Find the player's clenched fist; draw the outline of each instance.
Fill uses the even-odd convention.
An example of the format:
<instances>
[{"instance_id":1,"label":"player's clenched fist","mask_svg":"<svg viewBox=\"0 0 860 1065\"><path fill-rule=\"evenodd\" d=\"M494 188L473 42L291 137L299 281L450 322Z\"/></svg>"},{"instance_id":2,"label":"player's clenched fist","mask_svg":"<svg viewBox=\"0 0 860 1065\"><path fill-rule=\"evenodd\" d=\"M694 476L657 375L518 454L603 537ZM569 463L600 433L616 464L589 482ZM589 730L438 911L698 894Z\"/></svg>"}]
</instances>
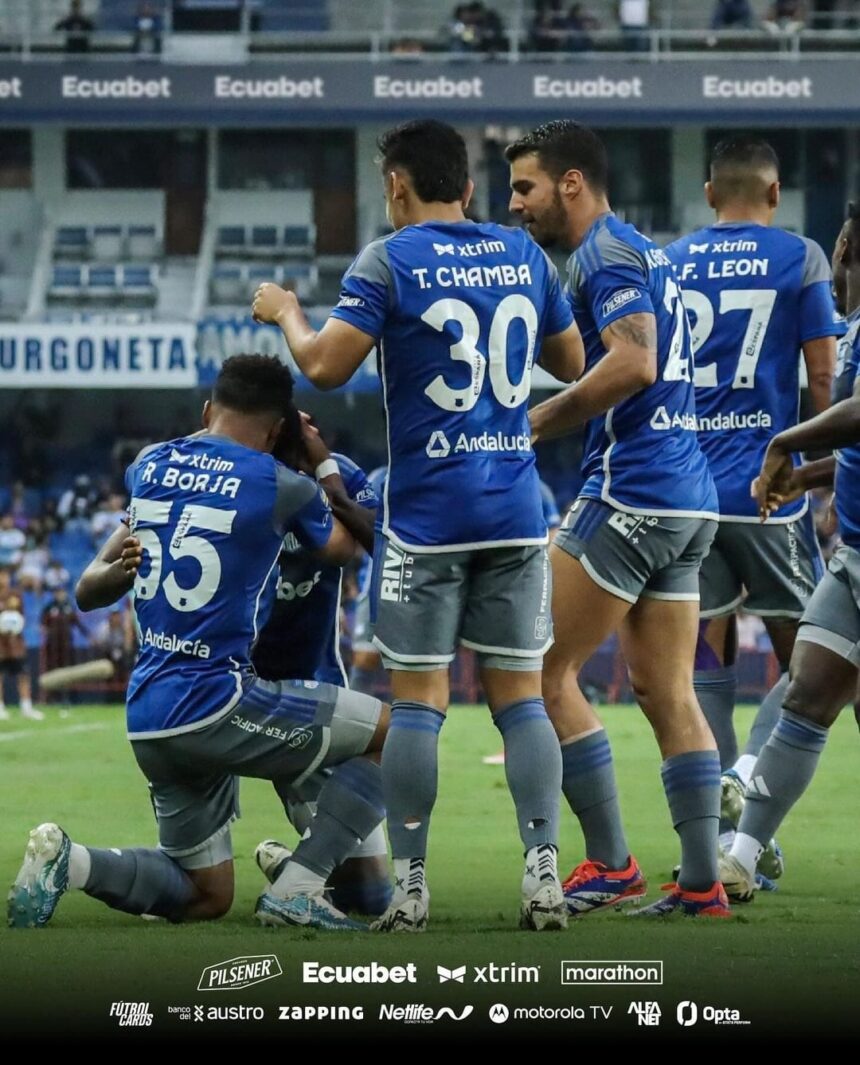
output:
<instances>
[{"instance_id":1,"label":"player's clenched fist","mask_svg":"<svg viewBox=\"0 0 860 1065\"><path fill-rule=\"evenodd\" d=\"M259 286L254 297L252 307L252 316L257 322L277 324L280 316L291 304L296 304L296 298L294 293L283 289L274 283L266 282Z\"/></svg>"},{"instance_id":2,"label":"player's clenched fist","mask_svg":"<svg viewBox=\"0 0 860 1065\"><path fill-rule=\"evenodd\" d=\"M123 541L120 559L121 564L123 568L130 577L136 575L142 562L143 549L140 540L133 536L129 536Z\"/></svg>"}]
</instances>

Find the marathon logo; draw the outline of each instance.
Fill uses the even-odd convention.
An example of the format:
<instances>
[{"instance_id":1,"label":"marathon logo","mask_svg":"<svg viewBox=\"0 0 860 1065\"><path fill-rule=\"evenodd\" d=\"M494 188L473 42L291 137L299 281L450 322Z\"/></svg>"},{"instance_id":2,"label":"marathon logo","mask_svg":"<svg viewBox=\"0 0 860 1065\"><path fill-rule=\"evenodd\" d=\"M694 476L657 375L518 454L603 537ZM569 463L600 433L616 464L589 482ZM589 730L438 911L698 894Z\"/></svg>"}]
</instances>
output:
<instances>
[{"instance_id":1,"label":"marathon logo","mask_svg":"<svg viewBox=\"0 0 860 1065\"><path fill-rule=\"evenodd\" d=\"M122 78L99 79L79 77L75 75L67 75L62 78L61 92L64 99L170 99L172 95L170 77L164 76L157 78L141 79L132 75Z\"/></svg>"},{"instance_id":2,"label":"marathon logo","mask_svg":"<svg viewBox=\"0 0 860 1065\"><path fill-rule=\"evenodd\" d=\"M373 80L373 94L375 98L447 99L457 98L462 99L482 99L484 95L482 77L454 79L442 75L434 78L395 78L388 75L376 75Z\"/></svg>"},{"instance_id":3,"label":"marathon logo","mask_svg":"<svg viewBox=\"0 0 860 1065\"><path fill-rule=\"evenodd\" d=\"M571 79L557 78L546 75L538 75L533 78L533 98L538 99L641 99L643 95L643 83L641 77L623 79L611 78L601 75L596 78L583 78Z\"/></svg>"},{"instance_id":4,"label":"marathon logo","mask_svg":"<svg viewBox=\"0 0 860 1065\"><path fill-rule=\"evenodd\" d=\"M217 75L214 80L214 94L217 99L321 99L325 98L325 79L320 76L303 79L293 79L283 75L277 78L263 79L238 78L227 75Z\"/></svg>"},{"instance_id":5,"label":"marathon logo","mask_svg":"<svg viewBox=\"0 0 860 1065\"><path fill-rule=\"evenodd\" d=\"M276 956L272 955L238 957L206 967L201 974L197 990L202 991L216 991L239 990L274 978L282 975L282 969Z\"/></svg>"},{"instance_id":6,"label":"marathon logo","mask_svg":"<svg viewBox=\"0 0 860 1065\"><path fill-rule=\"evenodd\" d=\"M782 78L772 75L766 78L750 79L734 79L724 78L717 75L705 75L702 80L702 91L704 99L765 99L769 100L786 99L812 99L814 94L812 77L807 76L800 78Z\"/></svg>"}]
</instances>

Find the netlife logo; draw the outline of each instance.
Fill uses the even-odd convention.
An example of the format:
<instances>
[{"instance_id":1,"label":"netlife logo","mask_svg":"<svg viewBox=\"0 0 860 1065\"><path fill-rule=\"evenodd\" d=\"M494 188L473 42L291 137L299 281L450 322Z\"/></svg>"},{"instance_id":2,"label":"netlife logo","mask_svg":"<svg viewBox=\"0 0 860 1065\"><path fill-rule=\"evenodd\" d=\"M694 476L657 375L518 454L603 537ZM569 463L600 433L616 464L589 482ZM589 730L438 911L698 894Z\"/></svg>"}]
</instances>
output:
<instances>
[{"instance_id":1,"label":"netlife logo","mask_svg":"<svg viewBox=\"0 0 860 1065\"><path fill-rule=\"evenodd\" d=\"M426 447L426 453L429 458L445 458L451 453L451 445L443 431L437 430L432 433Z\"/></svg>"}]
</instances>

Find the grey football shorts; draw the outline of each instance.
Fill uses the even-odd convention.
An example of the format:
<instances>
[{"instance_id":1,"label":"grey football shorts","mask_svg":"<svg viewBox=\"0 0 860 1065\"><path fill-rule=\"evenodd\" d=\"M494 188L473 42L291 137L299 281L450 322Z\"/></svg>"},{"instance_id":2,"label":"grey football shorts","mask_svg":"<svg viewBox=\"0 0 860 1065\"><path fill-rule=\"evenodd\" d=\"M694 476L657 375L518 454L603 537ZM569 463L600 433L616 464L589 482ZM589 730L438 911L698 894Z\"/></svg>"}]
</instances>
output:
<instances>
[{"instance_id":1,"label":"grey football shorts","mask_svg":"<svg viewBox=\"0 0 860 1065\"><path fill-rule=\"evenodd\" d=\"M797 638L825 647L860 669L860 552L848 546L841 546L831 559L827 570L814 592L802 617Z\"/></svg>"},{"instance_id":2,"label":"grey football shorts","mask_svg":"<svg viewBox=\"0 0 860 1065\"><path fill-rule=\"evenodd\" d=\"M642 597L666 600L699 601L699 568L713 538L717 524L715 520L696 517L675 517L627 514L602 501L579 497L567 513L553 543L579 561L595 583L617 597L634 604Z\"/></svg>"},{"instance_id":3,"label":"grey football shorts","mask_svg":"<svg viewBox=\"0 0 860 1065\"><path fill-rule=\"evenodd\" d=\"M231 858L230 823L239 816L239 776L271 780L284 803L316 798L319 790L319 771L365 752L377 728L382 704L373 697L329 684L304 681L257 681L233 710L206 728L161 738L131 741L135 756L149 782L161 849L186 869L207 868Z\"/></svg>"},{"instance_id":4,"label":"grey football shorts","mask_svg":"<svg viewBox=\"0 0 860 1065\"><path fill-rule=\"evenodd\" d=\"M809 511L791 523L767 524L721 521L710 552L703 563L700 575L701 617L708 618L732 614L741 604L746 612L766 617L800 618L823 574L823 564L814 530L812 515Z\"/></svg>"},{"instance_id":5,"label":"grey football shorts","mask_svg":"<svg viewBox=\"0 0 860 1065\"><path fill-rule=\"evenodd\" d=\"M437 669L446 666L455 656L458 641L477 652L484 666L512 670L535 671L541 669L543 656L552 643L550 568L545 545L516 546L421 554L402 550L378 533L371 593L373 639L387 669L410 670Z\"/></svg>"}]
</instances>

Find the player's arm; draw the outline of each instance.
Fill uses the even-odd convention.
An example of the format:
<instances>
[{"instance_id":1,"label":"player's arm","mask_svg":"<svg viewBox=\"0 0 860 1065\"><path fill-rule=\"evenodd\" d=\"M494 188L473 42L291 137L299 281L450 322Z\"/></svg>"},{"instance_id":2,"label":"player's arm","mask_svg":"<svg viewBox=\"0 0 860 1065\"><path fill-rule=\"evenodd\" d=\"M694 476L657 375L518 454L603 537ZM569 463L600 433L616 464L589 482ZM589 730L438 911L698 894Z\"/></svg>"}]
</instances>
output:
<instances>
[{"instance_id":1,"label":"player's arm","mask_svg":"<svg viewBox=\"0 0 860 1065\"><path fill-rule=\"evenodd\" d=\"M585 364L585 354L583 341L578 328L574 322L566 330L551 336L545 336L541 345L540 365L559 381L568 383L578 380L582 375Z\"/></svg>"},{"instance_id":2,"label":"player's arm","mask_svg":"<svg viewBox=\"0 0 860 1065\"><path fill-rule=\"evenodd\" d=\"M78 608L84 612L112 605L128 593L131 589L142 560L142 548L139 540L131 535L127 526L121 523L83 572L75 588L75 598Z\"/></svg>"},{"instance_id":3,"label":"player's arm","mask_svg":"<svg viewBox=\"0 0 860 1065\"><path fill-rule=\"evenodd\" d=\"M281 329L291 352L302 373L320 390L329 390L344 384L351 378L375 345L375 339L350 324L337 318L329 318L322 329L317 331L310 326L293 292L287 291L272 283L264 283L257 289L252 306L252 315L256 321L276 325Z\"/></svg>"},{"instance_id":4,"label":"player's arm","mask_svg":"<svg viewBox=\"0 0 860 1065\"><path fill-rule=\"evenodd\" d=\"M349 562L355 555L357 546L356 540L350 531L336 516L332 521L331 535L325 544L313 551L314 557L329 565L342 566Z\"/></svg>"},{"instance_id":5,"label":"player's arm","mask_svg":"<svg viewBox=\"0 0 860 1065\"><path fill-rule=\"evenodd\" d=\"M794 452L845 447L860 442L860 381L853 395L811 419L788 429L774 437L769 444L759 475L753 485L754 494L758 502L760 514L764 519L770 512L770 498L787 495L791 488L794 471L791 456Z\"/></svg>"},{"instance_id":6,"label":"player's arm","mask_svg":"<svg viewBox=\"0 0 860 1065\"><path fill-rule=\"evenodd\" d=\"M771 482L759 501L760 516L765 519L782 507L802 497L810 490L832 488L834 483L836 462L833 455L792 468L790 474L786 471L775 483ZM760 479L756 477L751 486L751 496L758 499Z\"/></svg>"},{"instance_id":7,"label":"player's arm","mask_svg":"<svg viewBox=\"0 0 860 1065\"><path fill-rule=\"evenodd\" d=\"M657 374L657 333L655 315L649 312L638 312L615 319L600 332L606 353L576 384L534 408L529 413L534 442L565 435L654 382Z\"/></svg>"},{"instance_id":8,"label":"player's arm","mask_svg":"<svg viewBox=\"0 0 860 1065\"><path fill-rule=\"evenodd\" d=\"M823 336L805 341L802 345L803 356L806 365L809 390L815 412L820 413L829 408L831 401L831 393L837 358L837 341L835 336Z\"/></svg>"}]
</instances>

